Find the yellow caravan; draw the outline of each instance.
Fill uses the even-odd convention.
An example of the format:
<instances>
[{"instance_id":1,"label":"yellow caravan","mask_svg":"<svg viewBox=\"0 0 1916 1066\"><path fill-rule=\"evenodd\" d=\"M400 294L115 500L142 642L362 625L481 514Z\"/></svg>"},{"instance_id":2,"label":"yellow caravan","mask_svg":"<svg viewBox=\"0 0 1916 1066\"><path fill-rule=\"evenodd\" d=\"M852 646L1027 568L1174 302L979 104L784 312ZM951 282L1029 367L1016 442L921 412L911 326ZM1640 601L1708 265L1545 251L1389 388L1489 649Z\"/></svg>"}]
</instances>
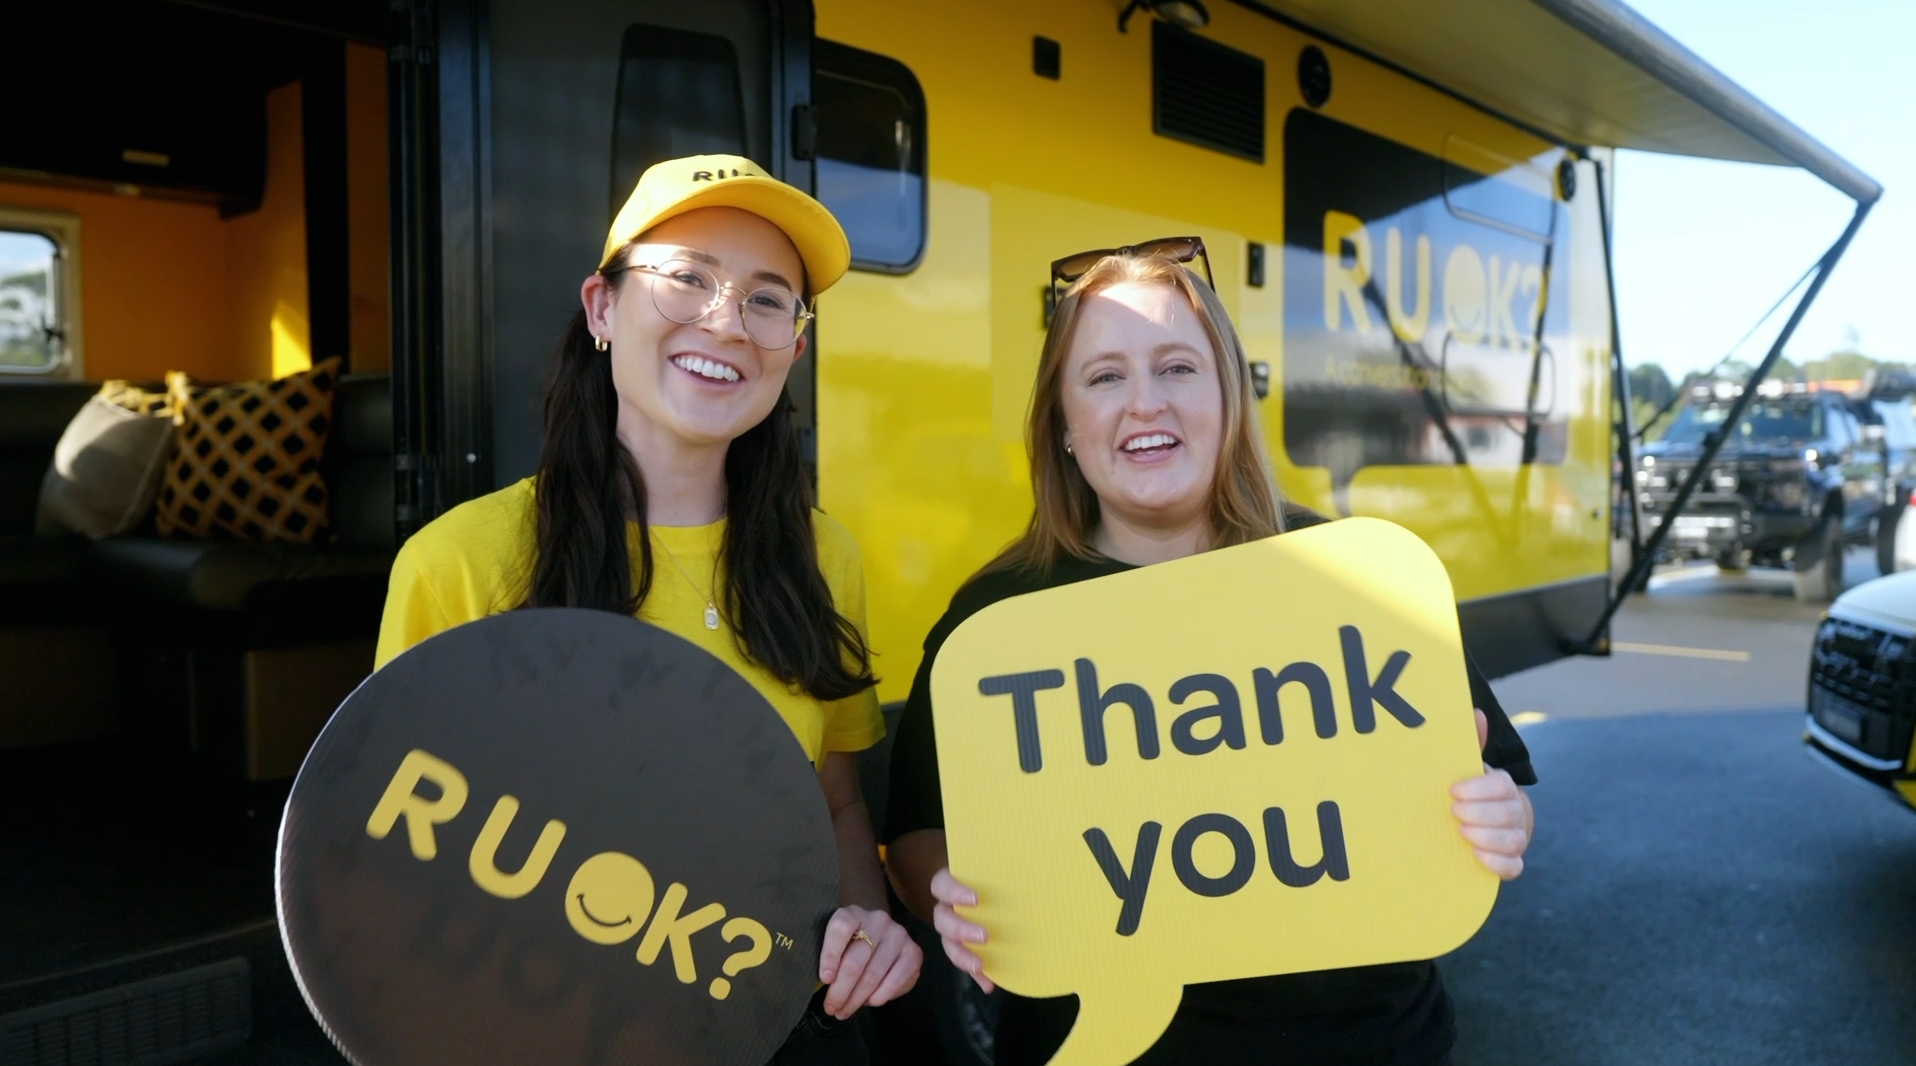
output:
<instances>
[{"instance_id":1,"label":"yellow caravan","mask_svg":"<svg viewBox=\"0 0 1916 1066\"><path fill-rule=\"evenodd\" d=\"M1471 652L1493 676L1604 645L1613 529L1614 468L1630 469L1609 254L1611 151L1621 147L1805 167L1859 203L1805 302L1881 190L1870 180L1614 0L483 0L104 0L88 5L22 4L7 15L14 107L0 141L0 810L10 830L0 894L0 1045L50 1063L66 1034L133 1026L169 1062L239 1044L313 1044L275 939L268 870L285 785L326 715L369 671L386 576L397 542L437 514L534 470L546 360L615 208L648 163L695 152L742 153L827 202L850 231L856 270L821 301L812 351L791 380L821 502L862 544L882 699L903 699L925 634L958 584L1020 529L1030 507L1022 432L1055 257L1159 237L1197 235L1246 343L1283 492L1320 512L1391 518L1430 542L1451 571ZM287 456L320 454L300 543L259 543L238 519L213 536L191 498L247 493L232 479L165 486L154 473L167 449L221 433L178 405L222 386L231 397L332 392L330 419L273 442ZM930 1009L954 1062L972 1054L985 1023L956 998ZM173 1025L129 1004L207 1003Z\"/></svg>"},{"instance_id":2,"label":"yellow caravan","mask_svg":"<svg viewBox=\"0 0 1916 1066\"><path fill-rule=\"evenodd\" d=\"M469 17L440 10L434 64L411 75L438 96L438 168L409 177L439 199L438 319L417 324L417 388L465 401L418 443L417 517L528 473L536 462L538 387L553 324L572 303L577 249L649 161L695 150L742 151L816 191L848 224L857 271L821 302L815 350L792 387L815 448L819 499L863 544L884 700L903 699L923 637L953 589L1018 531L1029 511L1021 427L1045 318L1049 261L1067 253L1172 235L1199 234L1254 365L1282 490L1324 513L1386 516L1425 537L1450 567L1471 648L1493 676L1537 664L1599 639L1610 596L1614 349L1605 204L1611 145L1810 165L1867 201L1874 185L1620 6L1572 0L1364 5L1176 2L934 3L819 0L815 9L757 1L540 4L496 0Z\"/></svg>"}]
</instances>

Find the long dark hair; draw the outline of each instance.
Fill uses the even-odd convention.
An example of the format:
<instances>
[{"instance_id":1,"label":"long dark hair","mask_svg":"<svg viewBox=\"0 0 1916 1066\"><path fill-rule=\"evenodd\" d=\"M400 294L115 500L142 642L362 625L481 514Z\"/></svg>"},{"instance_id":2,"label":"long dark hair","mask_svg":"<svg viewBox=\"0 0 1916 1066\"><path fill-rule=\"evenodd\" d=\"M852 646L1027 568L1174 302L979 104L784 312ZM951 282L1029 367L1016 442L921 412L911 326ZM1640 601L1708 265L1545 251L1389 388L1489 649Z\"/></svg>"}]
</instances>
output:
<instances>
[{"instance_id":1,"label":"long dark hair","mask_svg":"<svg viewBox=\"0 0 1916 1066\"><path fill-rule=\"evenodd\" d=\"M825 702L848 697L874 685L869 649L855 626L836 610L830 589L818 565L812 517L813 502L788 393L782 392L768 417L730 443L725 462L727 522L721 552L726 583L722 595L742 654L774 675ZM524 607L585 607L630 615L636 613L652 587L654 568L643 477L616 433L619 405L608 353L598 352L582 308L569 323L558 345L544 410L544 437L536 488L536 555ZM635 588L628 551L627 524L634 516L639 524L640 570ZM607 282L615 287L621 275L612 273Z\"/></svg>"}]
</instances>

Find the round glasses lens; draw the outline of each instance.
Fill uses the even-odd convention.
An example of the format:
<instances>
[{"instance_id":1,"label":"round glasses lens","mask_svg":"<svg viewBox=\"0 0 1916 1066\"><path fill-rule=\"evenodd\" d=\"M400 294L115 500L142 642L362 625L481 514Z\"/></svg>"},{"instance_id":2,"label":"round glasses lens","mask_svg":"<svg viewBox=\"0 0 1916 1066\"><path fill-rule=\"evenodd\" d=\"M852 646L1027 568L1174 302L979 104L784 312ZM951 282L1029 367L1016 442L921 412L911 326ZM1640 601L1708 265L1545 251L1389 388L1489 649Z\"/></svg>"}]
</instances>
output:
<instances>
[{"instance_id":1,"label":"round glasses lens","mask_svg":"<svg viewBox=\"0 0 1916 1066\"><path fill-rule=\"evenodd\" d=\"M800 301L796 295L782 288L770 287L756 290L746 295L741 304L745 328L754 343L765 349L781 349L794 343L800 331Z\"/></svg>"},{"instance_id":2,"label":"round glasses lens","mask_svg":"<svg viewBox=\"0 0 1916 1066\"><path fill-rule=\"evenodd\" d=\"M652 271L654 278L652 288L655 305L662 316L676 323L687 324L702 318L716 302L719 292L718 282L711 273L698 265L681 261L670 261Z\"/></svg>"},{"instance_id":3,"label":"round glasses lens","mask_svg":"<svg viewBox=\"0 0 1916 1066\"><path fill-rule=\"evenodd\" d=\"M676 323L687 324L699 321L724 304L727 293L738 293L738 289L720 282L712 272L699 265L683 261L670 261L650 270L654 280L652 287L654 303L661 315ZM740 295L740 317L747 336L760 347L775 350L790 346L798 337L804 320L802 302L795 293L780 287L767 287Z\"/></svg>"}]
</instances>

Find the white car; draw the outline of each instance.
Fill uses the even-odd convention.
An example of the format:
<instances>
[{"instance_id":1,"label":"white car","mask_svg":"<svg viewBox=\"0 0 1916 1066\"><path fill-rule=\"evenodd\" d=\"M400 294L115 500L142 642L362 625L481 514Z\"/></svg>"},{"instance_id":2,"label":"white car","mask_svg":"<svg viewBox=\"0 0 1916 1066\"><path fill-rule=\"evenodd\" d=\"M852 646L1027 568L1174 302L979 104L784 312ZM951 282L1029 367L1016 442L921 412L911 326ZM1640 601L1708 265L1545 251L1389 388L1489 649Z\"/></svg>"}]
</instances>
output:
<instances>
[{"instance_id":1,"label":"white car","mask_svg":"<svg viewBox=\"0 0 1916 1066\"><path fill-rule=\"evenodd\" d=\"M1811 753L1831 767L1883 791L1905 805L1916 808L1916 690L1916 570L1871 580L1841 595L1832 604L1818 628L1811 655L1804 742Z\"/></svg>"},{"instance_id":2,"label":"white car","mask_svg":"<svg viewBox=\"0 0 1916 1066\"><path fill-rule=\"evenodd\" d=\"M1885 537L1879 531L1878 548L1878 565L1881 572L1888 574L1916 569L1916 520L1902 521L1902 517L1910 512L1912 503L1916 503L1916 493L1912 493L1910 500L1903 501L1899 507L1885 511L1884 521L1892 523Z\"/></svg>"}]
</instances>

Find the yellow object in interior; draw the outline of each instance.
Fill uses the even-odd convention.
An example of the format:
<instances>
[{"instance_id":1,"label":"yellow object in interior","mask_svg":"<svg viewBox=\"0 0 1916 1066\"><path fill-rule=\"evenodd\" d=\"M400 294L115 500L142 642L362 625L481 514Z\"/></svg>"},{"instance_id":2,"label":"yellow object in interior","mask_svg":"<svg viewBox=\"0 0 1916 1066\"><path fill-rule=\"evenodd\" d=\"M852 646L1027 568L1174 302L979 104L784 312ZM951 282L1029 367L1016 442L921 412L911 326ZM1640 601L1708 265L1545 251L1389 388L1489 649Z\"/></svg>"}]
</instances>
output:
<instances>
[{"instance_id":1,"label":"yellow object in interior","mask_svg":"<svg viewBox=\"0 0 1916 1066\"><path fill-rule=\"evenodd\" d=\"M265 189L259 209L231 220L227 228L232 346L245 378L281 377L312 367L306 240L302 86L296 82L267 93L267 161Z\"/></svg>"}]
</instances>

